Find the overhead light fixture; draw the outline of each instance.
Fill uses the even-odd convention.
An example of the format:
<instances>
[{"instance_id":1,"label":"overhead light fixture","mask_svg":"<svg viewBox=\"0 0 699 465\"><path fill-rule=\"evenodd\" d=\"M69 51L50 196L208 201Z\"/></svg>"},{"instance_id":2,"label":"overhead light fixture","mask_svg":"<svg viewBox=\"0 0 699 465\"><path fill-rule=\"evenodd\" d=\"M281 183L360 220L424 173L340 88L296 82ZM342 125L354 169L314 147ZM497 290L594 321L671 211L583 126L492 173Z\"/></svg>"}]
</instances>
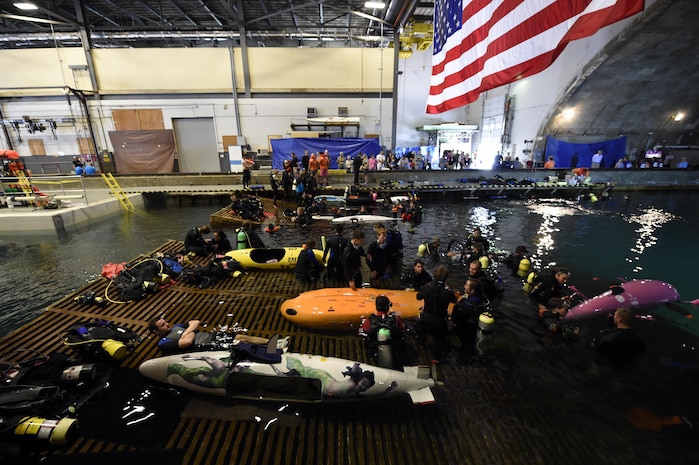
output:
<instances>
[{"instance_id":1,"label":"overhead light fixture","mask_svg":"<svg viewBox=\"0 0 699 465\"><path fill-rule=\"evenodd\" d=\"M385 2L375 1L366 1L364 5L365 8L378 9L384 9L386 5Z\"/></svg>"},{"instance_id":2,"label":"overhead light fixture","mask_svg":"<svg viewBox=\"0 0 699 465\"><path fill-rule=\"evenodd\" d=\"M674 115L673 116L674 121L678 122L682 120L684 117L684 113L680 112Z\"/></svg>"},{"instance_id":3,"label":"overhead light fixture","mask_svg":"<svg viewBox=\"0 0 699 465\"><path fill-rule=\"evenodd\" d=\"M12 4L17 8L21 10L38 10L38 6L32 3L26 2L16 2Z\"/></svg>"}]
</instances>

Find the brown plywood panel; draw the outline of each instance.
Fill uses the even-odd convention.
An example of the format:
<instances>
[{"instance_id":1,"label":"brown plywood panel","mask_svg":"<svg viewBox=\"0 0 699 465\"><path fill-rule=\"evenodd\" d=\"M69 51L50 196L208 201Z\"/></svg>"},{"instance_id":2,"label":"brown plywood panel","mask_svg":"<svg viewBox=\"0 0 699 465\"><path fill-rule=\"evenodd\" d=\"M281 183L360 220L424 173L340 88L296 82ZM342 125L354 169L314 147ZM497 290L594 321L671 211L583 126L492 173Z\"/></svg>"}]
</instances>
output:
<instances>
[{"instance_id":1,"label":"brown plywood panel","mask_svg":"<svg viewBox=\"0 0 699 465\"><path fill-rule=\"evenodd\" d=\"M96 151L92 142L91 138L78 138L77 140L79 145L80 155L95 155Z\"/></svg>"},{"instance_id":2,"label":"brown plywood panel","mask_svg":"<svg viewBox=\"0 0 699 465\"><path fill-rule=\"evenodd\" d=\"M238 142L238 136L228 135L224 135L222 138L224 150L227 151L229 146L235 146L239 145Z\"/></svg>"},{"instance_id":3,"label":"brown plywood panel","mask_svg":"<svg viewBox=\"0 0 699 465\"><path fill-rule=\"evenodd\" d=\"M138 120L140 125L139 130L161 130L165 129L163 121L163 115L161 109L138 109L137 112Z\"/></svg>"},{"instance_id":4,"label":"brown plywood panel","mask_svg":"<svg viewBox=\"0 0 699 465\"><path fill-rule=\"evenodd\" d=\"M290 135L291 135L292 138L318 138L319 136L319 132L311 131L291 131Z\"/></svg>"},{"instance_id":5,"label":"brown plywood panel","mask_svg":"<svg viewBox=\"0 0 699 465\"><path fill-rule=\"evenodd\" d=\"M137 111L134 109L112 109L112 117L114 124L115 130L119 131L134 130L141 130Z\"/></svg>"},{"instance_id":6,"label":"brown plywood panel","mask_svg":"<svg viewBox=\"0 0 699 465\"><path fill-rule=\"evenodd\" d=\"M30 150L31 155L35 156L40 155L46 155L46 152L43 139L27 139Z\"/></svg>"}]
</instances>

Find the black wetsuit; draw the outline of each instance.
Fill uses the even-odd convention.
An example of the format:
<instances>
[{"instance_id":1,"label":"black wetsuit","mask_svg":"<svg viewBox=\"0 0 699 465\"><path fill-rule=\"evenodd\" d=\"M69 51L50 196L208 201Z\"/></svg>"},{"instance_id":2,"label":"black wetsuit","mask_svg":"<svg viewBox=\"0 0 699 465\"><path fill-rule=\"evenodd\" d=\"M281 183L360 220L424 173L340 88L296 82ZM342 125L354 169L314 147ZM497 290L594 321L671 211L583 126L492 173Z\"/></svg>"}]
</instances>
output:
<instances>
[{"instance_id":1,"label":"black wetsuit","mask_svg":"<svg viewBox=\"0 0 699 465\"><path fill-rule=\"evenodd\" d=\"M429 284L424 286L416 295L417 300L425 300L419 326L422 337L432 336L434 343L434 350L436 357L446 353L446 338L448 327L447 321L448 315L448 307L450 303L456 303L457 298L454 292L445 288L445 283L440 281L434 281Z\"/></svg>"},{"instance_id":2,"label":"black wetsuit","mask_svg":"<svg viewBox=\"0 0 699 465\"><path fill-rule=\"evenodd\" d=\"M178 342L182 334L187 328L184 324L174 324L171 328L169 333L158 341L158 347L164 355L197 350L201 350L202 346L210 345L212 341L212 337L211 333L197 331L195 334L195 339L193 345L185 348L181 348L178 346Z\"/></svg>"},{"instance_id":3,"label":"black wetsuit","mask_svg":"<svg viewBox=\"0 0 699 465\"><path fill-rule=\"evenodd\" d=\"M361 287L363 282L363 278L361 274L361 259L365 254L365 250L360 246L356 247L350 242L345 247L343 251L343 265L345 278L349 281L354 281L356 287Z\"/></svg>"},{"instance_id":4,"label":"black wetsuit","mask_svg":"<svg viewBox=\"0 0 699 465\"><path fill-rule=\"evenodd\" d=\"M456 327L456 332L461 342L461 349L468 355L474 355L476 352L476 342L478 330L479 317L486 309L485 304L481 298L477 296L468 296L460 300L456 303L452 312L451 319Z\"/></svg>"},{"instance_id":5,"label":"black wetsuit","mask_svg":"<svg viewBox=\"0 0 699 465\"><path fill-rule=\"evenodd\" d=\"M210 248L209 244L206 241L202 236L199 230L200 229L196 227L189 230L184 240L184 247L187 252L193 252L197 255L202 256L208 255Z\"/></svg>"},{"instance_id":6,"label":"black wetsuit","mask_svg":"<svg viewBox=\"0 0 699 465\"><path fill-rule=\"evenodd\" d=\"M344 286L346 282L343 265L343 251L349 241L340 235L337 235L327 240L323 256L323 260L327 263L326 272L327 280L333 283L331 284Z\"/></svg>"},{"instance_id":7,"label":"black wetsuit","mask_svg":"<svg viewBox=\"0 0 699 465\"><path fill-rule=\"evenodd\" d=\"M593 342L599 354L613 365L615 369L622 371L627 370L631 368L636 357L642 355L646 350L645 344L632 329L623 329L614 327L603 330L594 338Z\"/></svg>"}]
</instances>

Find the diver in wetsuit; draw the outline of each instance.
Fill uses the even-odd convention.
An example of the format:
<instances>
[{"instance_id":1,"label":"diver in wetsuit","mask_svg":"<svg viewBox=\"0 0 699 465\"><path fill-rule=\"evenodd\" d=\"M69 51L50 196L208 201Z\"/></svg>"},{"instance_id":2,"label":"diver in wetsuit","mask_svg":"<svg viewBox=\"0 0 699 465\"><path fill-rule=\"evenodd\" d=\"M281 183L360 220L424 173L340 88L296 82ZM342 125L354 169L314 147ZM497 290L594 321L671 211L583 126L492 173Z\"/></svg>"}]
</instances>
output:
<instances>
[{"instance_id":1,"label":"diver in wetsuit","mask_svg":"<svg viewBox=\"0 0 699 465\"><path fill-rule=\"evenodd\" d=\"M631 310L624 308L620 308L615 311L613 318L614 327L602 330L592 341L592 345L596 348L599 355L611 364L618 371L627 371L631 369L636 358L644 354L646 350L646 346L642 339L632 330L631 326L635 317Z\"/></svg>"}]
</instances>

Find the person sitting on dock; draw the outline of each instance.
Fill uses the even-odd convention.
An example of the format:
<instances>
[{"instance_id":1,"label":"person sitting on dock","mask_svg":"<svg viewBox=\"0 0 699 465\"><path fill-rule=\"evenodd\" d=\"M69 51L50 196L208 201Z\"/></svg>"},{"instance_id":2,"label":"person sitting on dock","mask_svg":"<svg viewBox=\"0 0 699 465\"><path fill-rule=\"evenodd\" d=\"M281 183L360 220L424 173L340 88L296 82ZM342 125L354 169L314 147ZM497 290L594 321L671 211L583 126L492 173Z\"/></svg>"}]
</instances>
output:
<instances>
[{"instance_id":1,"label":"person sitting on dock","mask_svg":"<svg viewBox=\"0 0 699 465\"><path fill-rule=\"evenodd\" d=\"M208 225L202 225L204 226L195 227L189 230L184 240L185 251L189 253L193 253L199 256L207 256L211 251L211 245L210 240L204 239L203 234L208 234L212 231Z\"/></svg>"},{"instance_id":2,"label":"person sitting on dock","mask_svg":"<svg viewBox=\"0 0 699 465\"><path fill-rule=\"evenodd\" d=\"M214 232L213 238L211 241L211 247L212 251L216 254L223 254L233 249L227 236L223 230L219 230Z\"/></svg>"},{"instance_id":3,"label":"person sitting on dock","mask_svg":"<svg viewBox=\"0 0 699 465\"><path fill-rule=\"evenodd\" d=\"M241 209L241 202L237 195L233 192L230 196L231 203L229 208L230 208L232 214L234 215L239 213Z\"/></svg>"},{"instance_id":4,"label":"person sitting on dock","mask_svg":"<svg viewBox=\"0 0 699 465\"><path fill-rule=\"evenodd\" d=\"M259 200L249 195L244 195L241 204L241 216L243 219L255 221L261 221L264 217L264 212L260 203Z\"/></svg>"}]
</instances>

